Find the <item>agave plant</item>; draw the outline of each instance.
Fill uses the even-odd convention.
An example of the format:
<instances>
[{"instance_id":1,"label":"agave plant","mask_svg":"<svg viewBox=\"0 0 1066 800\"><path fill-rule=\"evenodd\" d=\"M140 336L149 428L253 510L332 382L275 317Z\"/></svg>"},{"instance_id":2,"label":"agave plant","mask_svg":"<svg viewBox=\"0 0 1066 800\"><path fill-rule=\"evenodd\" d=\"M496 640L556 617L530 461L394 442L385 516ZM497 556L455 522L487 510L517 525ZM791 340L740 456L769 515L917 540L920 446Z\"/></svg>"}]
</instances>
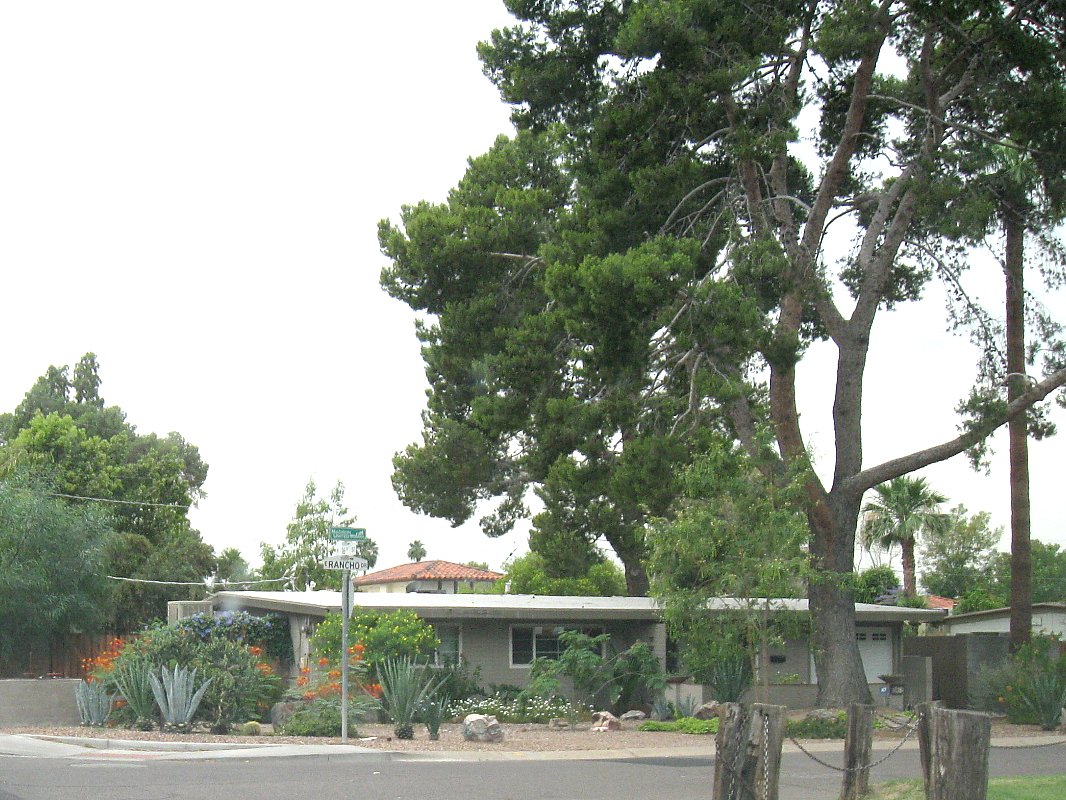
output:
<instances>
[{"instance_id":1,"label":"agave plant","mask_svg":"<svg viewBox=\"0 0 1066 800\"><path fill-rule=\"evenodd\" d=\"M394 725L394 733L398 739L413 739L413 719L426 700L432 698L439 687L439 683L426 674L426 668L405 657L396 659L388 659L379 666L379 675L384 709Z\"/></svg>"},{"instance_id":2,"label":"agave plant","mask_svg":"<svg viewBox=\"0 0 1066 800\"><path fill-rule=\"evenodd\" d=\"M82 725L98 727L102 727L107 722L113 707L115 695L107 692L106 688L102 683L95 681L82 681L75 688L75 695L80 718Z\"/></svg>"},{"instance_id":3,"label":"agave plant","mask_svg":"<svg viewBox=\"0 0 1066 800\"><path fill-rule=\"evenodd\" d=\"M161 679L154 674L150 675L151 689L165 724L168 728L183 730L188 728L204 694L213 679L208 679L195 690L197 669L190 671L185 667L175 666L172 670L163 665L161 669Z\"/></svg>"},{"instance_id":4,"label":"agave plant","mask_svg":"<svg viewBox=\"0 0 1066 800\"><path fill-rule=\"evenodd\" d=\"M139 661L128 661L116 667L112 679L128 706L134 713L137 727L146 730L151 729L155 712L155 700L151 686L152 668L150 663Z\"/></svg>"},{"instance_id":5,"label":"agave plant","mask_svg":"<svg viewBox=\"0 0 1066 800\"><path fill-rule=\"evenodd\" d=\"M1066 685L1055 672L1048 670L1031 675L1018 689L1023 702L1033 714L1043 730L1054 730L1059 723L1062 710L1066 703Z\"/></svg>"}]
</instances>

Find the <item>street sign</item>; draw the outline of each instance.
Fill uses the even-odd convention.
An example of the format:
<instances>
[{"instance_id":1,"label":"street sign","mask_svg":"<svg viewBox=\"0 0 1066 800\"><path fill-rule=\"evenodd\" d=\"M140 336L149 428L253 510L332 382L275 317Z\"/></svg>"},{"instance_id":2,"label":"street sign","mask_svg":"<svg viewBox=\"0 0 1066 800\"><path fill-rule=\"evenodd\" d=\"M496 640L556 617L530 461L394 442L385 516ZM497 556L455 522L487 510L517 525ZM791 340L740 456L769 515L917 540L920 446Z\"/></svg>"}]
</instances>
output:
<instances>
[{"instance_id":1,"label":"street sign","mask_svg":"<svg viewBox=\"0 0 1066 800\"><path fill-rule=\"evenodd\" d=\"M322 564L323 568L334 570L361 571L368 569L368 563L366 559L352 556L344 556L337 554L332 556L328 556L323 559Z\"/></svg>"},{"instance_id":2,"label":"street sign","mask_svg":"<svg viewBox=\"0 0 1066 800\"><path fill-rule=\"evenodd\" d=\"M331 541L364 541L367 537L365 528L337 527L332 527L329 532Z\"/></svg>"},{"instance_id":3,"label":"street sign","mask_svg":"<svg viewBox=\"0 0 1066 800\"><path fill-rule=\"evenodd\" d=\"M360 554L359 549L364 542L345 540L331 540L330 545L330 551L329 555L332 557L357 556Z\"/></svg>"}]
</instances>

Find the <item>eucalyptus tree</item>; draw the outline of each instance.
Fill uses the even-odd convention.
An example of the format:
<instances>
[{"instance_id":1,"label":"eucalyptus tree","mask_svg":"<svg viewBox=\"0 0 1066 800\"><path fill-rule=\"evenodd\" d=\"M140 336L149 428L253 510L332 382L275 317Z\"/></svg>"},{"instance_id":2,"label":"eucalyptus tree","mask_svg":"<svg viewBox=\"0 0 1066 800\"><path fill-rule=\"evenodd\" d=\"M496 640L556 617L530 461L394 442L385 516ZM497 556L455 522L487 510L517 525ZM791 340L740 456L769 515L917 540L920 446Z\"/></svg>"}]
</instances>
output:
<instances>
[{"instance_id":1,"label":"eucalyptus tree","mask_svg":"<svg viewBox=\"0 0 1066 800\"><path fill-rule=\"evenodd\" d=\"M313 479L309 479L295 509L293 518L287 526L284 541L277 545L261 543L262 565L257 572L257 576L264 579L290 578L294 589L301 591L312 589L340 589L342 572L323 567L324 559L337 548L331 540L331 527L344 527L352 525L356 519L350 512L344 500L345 490L343 483L338 480L327 496L319 496L318 489ZM365 545L362 552L376 554L376 549Z\"/></svg>"},{"instance_id":2,"label":"eucalyptus tree","mask_svg":"<svg viewBox=\"0 0 1066 800\"><path fill-rule=\"evenodd\" d=\"M1057 3L826 1L735 3L718 0L620 2L512 0L507 6L520 20L480 48L486 71L513 107L518 134L476 160L444 204L405 207L401 226L383 222L379 239L393 264L382 273L385 289L425 314L419 328L431 386L423 442L397 457L394 481L406 504L460 522L483 500L503 499L483 524L497 534L525 512L523 498L532 486L545 502L533 530L576 559L602 538L619 553L631 592L646 587L644 533L649 515L669 514L678 490L676 474L719 435L736 438L773 480L803 472L810 456L797 402L797 377L806 349L817 340L836 348L831 479L806 471L805 497L813 571L809 586L820 705L870 699L853 631L853 553L863 494L877 485L966 451L1066 383L1066 371L1056 364L1012 398L998 397L962 432L876 465L864 464L862 412L871 333L879 312L917 299L940 265L928 257L931 242L947 237L924 214L957 190L961 136L976 131L997 141L1007 129L1001 99L1012 80L1028 100L1058 112L1065 106L1058 58L1066 13ZM762 459L759 430L772 429L779 463ZM908 389L922 398L924 377Z\"/></svg>"}]
</instances>

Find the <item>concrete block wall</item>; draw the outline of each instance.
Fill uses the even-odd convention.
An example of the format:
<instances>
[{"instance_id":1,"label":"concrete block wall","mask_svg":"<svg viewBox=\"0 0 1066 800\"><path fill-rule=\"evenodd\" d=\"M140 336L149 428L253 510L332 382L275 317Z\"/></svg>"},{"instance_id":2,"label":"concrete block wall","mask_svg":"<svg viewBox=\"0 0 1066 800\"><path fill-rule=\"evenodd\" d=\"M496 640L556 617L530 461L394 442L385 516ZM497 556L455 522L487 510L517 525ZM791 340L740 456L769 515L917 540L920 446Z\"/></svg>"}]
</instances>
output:
<instances>
[{"instance_id":1,"label":"concrete block wall","mask_svg":"<svg viewBox=\"0 0 1066 800\"><path fill-rule=\"evenodd\" d=\"M75 679L9 679L0 681L0 727L35 726L78 726L80 722L75 695L75 688L80 681Z\"/></svg>"}]
</instances>

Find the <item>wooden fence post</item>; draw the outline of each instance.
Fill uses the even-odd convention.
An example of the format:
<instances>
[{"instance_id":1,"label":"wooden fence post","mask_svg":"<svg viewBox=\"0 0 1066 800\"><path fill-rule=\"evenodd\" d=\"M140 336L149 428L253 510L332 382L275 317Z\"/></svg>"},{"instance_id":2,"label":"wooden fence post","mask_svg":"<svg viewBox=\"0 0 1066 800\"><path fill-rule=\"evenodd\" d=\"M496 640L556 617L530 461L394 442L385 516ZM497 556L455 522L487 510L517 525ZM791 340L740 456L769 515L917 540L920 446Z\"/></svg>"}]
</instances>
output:
<instances>
[{"instance_id":1,"label":"wooden fence post","mask_svg":"<svg viewBox=\"0 0 1066 800\"><path fill-rule=\"evenodd\" d=\"M777 800L782 746L784 737L785 707L761 704L747 705L728 703L721 705L719 713L720 724L716 742L717 752L713 792L714 800Z\"/></svg>"},{"instance_id":2,"label":"wooden fence post","mask_svg":"<svg viewBox=\"0 0 1066 800\"><path fill-rule=\"evenodd\" d=\"M931 704L920 704L919 737L926 800L987 800L988 758L990 744L991 718L983 713L950 710Z\"/></svg>"},{"instance_id":3,"label":"wooden fence post","mask_svg":"<svg viewBox=\"0 0 1066 800\"><path fill-rule=\"evenodd\" d=\"M841 793L841 800L857 800L868 793L872 746L873 718L874 706L851 703L848 710L848 725L845 742L845 770Z\"/></svg>"}]
</instances>

